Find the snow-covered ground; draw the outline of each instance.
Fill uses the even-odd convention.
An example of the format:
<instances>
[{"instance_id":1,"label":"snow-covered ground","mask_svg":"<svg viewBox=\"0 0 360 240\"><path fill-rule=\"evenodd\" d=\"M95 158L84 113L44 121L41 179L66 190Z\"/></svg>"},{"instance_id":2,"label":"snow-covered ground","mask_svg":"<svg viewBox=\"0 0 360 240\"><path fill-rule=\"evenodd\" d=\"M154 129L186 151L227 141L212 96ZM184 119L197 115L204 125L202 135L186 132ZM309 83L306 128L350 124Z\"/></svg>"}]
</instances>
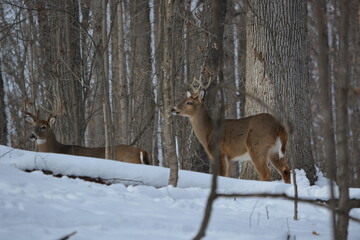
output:
<instances>
[{"instance_id":1,"label":"snow-covered ground","mask_svg":"<svg viewBox=\"0 0 360 240\"><path fill-rule=\"evenodd\" d=\"M32 240L55 240L76 231L70 240L91 239L157 239L192 239L198 230L203 214L210 186L210 175L180 170L179 188L167 187L169 169L151 166L135 165L100 159L24 151L0 146L0 240ZM293 203L286 200L266 198L217 199L205 239L246 240L287 239L289 234L290 239L331 239L330 214L328 210L308 204L299 204L299 221L293 221ZM278 181L274 182L262 182L223 178L219 178L219 191L226 193L280 193L293 194L293 186ZM317 185L310 187L303 171L297 171L300 197L315 199L329 199L329 192L326 179L320 176ZM23 169L38 169L49 170L56 174L98 177L122 182L108 186L65 177L56 178L37 171L26 173ZM360 239L360 224L350 222L349 239ZM360 189L350 189L351 198L360 198ZM360 219L360 209L353 209L351 215Z\"/></svg>"}]
</instances>

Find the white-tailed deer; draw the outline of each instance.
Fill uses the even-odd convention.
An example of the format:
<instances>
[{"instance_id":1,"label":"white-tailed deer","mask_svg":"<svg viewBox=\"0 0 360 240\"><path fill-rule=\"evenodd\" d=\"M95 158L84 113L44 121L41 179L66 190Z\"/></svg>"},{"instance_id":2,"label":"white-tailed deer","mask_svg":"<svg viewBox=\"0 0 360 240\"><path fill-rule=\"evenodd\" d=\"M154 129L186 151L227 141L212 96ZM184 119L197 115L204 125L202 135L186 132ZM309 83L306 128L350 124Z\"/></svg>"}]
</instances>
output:
<instances>
[{"instance_id":1,"label":"white-tailed deer","mask_svg":"<svg viewBox=\"0 0 360 240\"><path fill-rule=\"evenodd\" d=\"M35 141L37 145L40 152L46 152L68 154L81 156L101 158L105 158L105 147L92 148L88 148L75 145L68 145L62 144L58 142L53 131L51 127L56 121L56 114L52 113L51 112L49 116L46 120L39 117L39 110L36 115L26 111L23 109L22 111L25 115L25 120L33 125L33 132L30 137L31 140ZM119 145L115 147L115 160L123 162L133 163L140 164L149 164L149 155L147 151L140 149L136 147L125 145Z\"/></svg>"},{"instance_id":2,"label":"white-tailed deer","mask_svg":"<svg viewBox=\"0 0 360 240\"><path fill-rule=\"evenodd\" d=\"M220 176L230 176L231 160L238 161L252 160L256 170L260 176L260 180L265 181L270 181L270 172L267 164L269 160L281 175L285 183L290 183L290 170L286 162L285 156L285 152L287 140L287 132L284 126L275 117L270 114L264 113L240 119L226 119L223 123L223 129L219 143L214 142L214 138L215 130L212 121L204 104L205 90L199 92L194 94L187 92L187 97L175 107L171 110L173 114L189 117L193 129L198 139L204 148L210 159L214 161L214 148L215 144L220 144Z\"/></svg>"}]
</instances>

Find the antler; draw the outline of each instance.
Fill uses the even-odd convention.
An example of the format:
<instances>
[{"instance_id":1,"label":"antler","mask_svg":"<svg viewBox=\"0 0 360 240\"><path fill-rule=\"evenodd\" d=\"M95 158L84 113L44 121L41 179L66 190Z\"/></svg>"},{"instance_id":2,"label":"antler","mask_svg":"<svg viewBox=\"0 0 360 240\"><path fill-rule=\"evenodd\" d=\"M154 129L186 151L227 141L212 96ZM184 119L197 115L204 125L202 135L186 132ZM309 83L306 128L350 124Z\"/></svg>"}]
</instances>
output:
<instances>
[{"instance_id":1,"label":"antler","mask_svg":"<svg viewBox=\"0 0 360 240\"><path fill-rule=\"evenodd\" d=\"M212 81L212 77L210 77L206 85L203 84L202 78L202 74L200 74L200 78L198 79L197 79L194 77L192 82L190 83L189 84L189 85L193 92L195 94L200 92L200 90L205 89L207 89L210 85Z\"/></svg>"},{"instance_id":2,"label":"antler","mask_svg":"<svg viewBox=\"0 0 360 240\"><path fill-rule=\"evenodd\" d=\"M21 110L21 112L25 113L24 114L29 116L34 119L34 120L38 118L39 114L39 110L36 111L36 115L31 112L27 111L26 109L28 104L33 106L34 108L34 106L30 101L28 98L26 98L23 103Z\"/></svg>"},{"instance_id":3,"label":"antler","mask_svg":"<svg viewBox=\"0 0 360 240\"><path fill-rule=\"evenodd\" d=\"M54 117L65 114L64 113L64 111L62 103L58 94L56 94L54 100L54 102L52 102L48 99L47 99L48 101L50 106L53 106L53 108L54 109L50 110L43 105L40 106L43 110L49 113L50 113L48 120L53 117Z\"/></svg>"}]
</instances>

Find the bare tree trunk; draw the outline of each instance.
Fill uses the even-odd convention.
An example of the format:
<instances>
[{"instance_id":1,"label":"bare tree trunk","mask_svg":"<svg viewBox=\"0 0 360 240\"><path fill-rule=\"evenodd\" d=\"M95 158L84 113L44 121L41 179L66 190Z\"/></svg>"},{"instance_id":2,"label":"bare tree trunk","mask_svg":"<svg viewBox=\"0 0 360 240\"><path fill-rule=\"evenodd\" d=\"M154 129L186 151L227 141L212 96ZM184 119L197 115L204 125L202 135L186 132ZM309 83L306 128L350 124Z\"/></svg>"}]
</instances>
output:
<instances>
[{"instance_id":1,"label":"bare tree trunk","mask_svg":"<svg viewBox=\"0 0 360 240\"><path fill-rule=\"evenodd\" d=\"M128 94L127 81L125 67L126 62L125 53L124 43L123 8L123 1L113 0L110 1L112 14L111 20L113 20L113 26L111 34L112 48L112 79L113 111L114 125L117 126L115 133L115 140L116 144L128 144L129 142L128 136L129 132L128 125L128 118L129 114L128 109Z\"/></svg>"},{"instance_id":2,"label":"bare tree trunk","mask_svg":"<svg viewBox=\"0 0 360 240\"><path fill-rule=\"evenodd\" d=\"M121 142L125 144L129 144L129 118L130 114L129 109L129 102L127 77L126 62L125 36L124 29L123 25L124 25L123 17L124 13L123 14L124 8L121 2L118 11L117 18L119 30L119 50L120 48L119 57L119 78L120 92L119 90L120 98L120 109L121 113L120 116L123 136L122 134L121 138Z\"/></svg>"},{"instance_id":3,"label":"bare tree trunk","mask_svg":"<svg viewBox=\"0 0 360 240\"><path fill-rule=\"evenodd\" d=\"M170 110L174 103L173 96L172 81L173 83L173 70L174 71L172 63L174 59L173 46L173 31L174 11L175 5L173 0L163 0L161 6L164 10L165 15L163 35L164 36L163 53L162 71L163 101L163 114L164 152L164 158L168 160L170 168L169 185L176 187L178 179L178 163L175 150L175 145L173 131L173 119L171 116Z\"/></svg>"},{"instance_id":4,"label":"bare tree trunk","mask_svg":"<svg viewBox=\"0 0 360 240\"><path fill-rule=\"evenodd\" d=\"M213 0L215 1L204 2L204 13L205 19L203 25L206 31L207 31L206 35L208 35L205 39L205 47L206 45L205 54L204 65L203 65L200 73L205 82L211 81L210 85L207 92L207 96L205 100L207 107L212 110L210 114L213 117L218 116L219 112L217 112L218 108L218 104L216 103L216 99L218 92L216 86L219 84L223 84L223 46L224 24L226 15L227 7L227 0ZM210 161L210 173L214 170L212 170L214 163ZM224 91L221 88L220 91ZM219 68L221 71L219 72Z\"/></svg>"},{"instance_id":5,"label":"bare tree trunk","mask_svg":"<svg viewBox=\"0 0 360 240\"><path fill-rule=\"evenodd\" d=\"M226 104L225 113L225 118L230 119L234 119L238 118L238 98L237 94L239 91L238 65L236 68L234 64L238 64L238 54L237 50L239 42L235 25L236 23L226 24L224 30L224 34L226 37L224 40L224 46L227 46L224 49L224 85L228 87L224 91L225 100ZM230 19L236 18L235 10L235 6L234 2L230 1L227 7L227 13L226 22L230 22ZM240 173L239 170L239 161L230 161L232 173L231 171L230 176L238 179Z\"/></svg>"},{"instance_id":6,"label":"bare tree trunk","mask_svg":"<svg viewBox=\"0 0 360 240\"><path fill-rule=\"evenodd\" d=\"M168 162L167 159L163 159L163 149L164 151L163 143L164 145L163 136L163 126L161 122L162 120L162 110L161 106L163 102L162 81L162 75L163 51L163 47L164 16L164 9L162 1L154 1L153 9L154 15L154 40L155 50L154 54L155 66L156 90L157 94L156 101L156 107L153 134L154 138L152 162L153 162L153 165L157 165L168 166Z\"/></svg>"},{"instance_id":7,"label":"bare tree trunk","mask_svg":"<svg viewBox=\"0 0 360 240\"><path fill-rule=\"evenodd\" d=\"M82 126L84 135L84 141L89 139L85 137L86 129L88 128L89 116L88 111L85 111L89 109L86 105L86 103L89 103L89 97L92 91L88 88L85 88L85 86L90 86L90 84L92 73L88 65L88 61L90 60L90 49L86 46L91 45L90 38L87 34L90 26L89 21L90 23L90 18L91 0L81 0L80 3L80 10L82 18L80 24L80 34L81 56L81 60L80 64L82 80L83 81L84 107L83 105L84 111L84 122Z\"/></svg>"},{"instance_id":8,"label":"bare tree trunk","mask_svg":"<svg viewBox=\"0 0 360 240\"><path fill-rule=\"evenodd\" d=\"M248 6L249 11L249 21L247 26L253 26L247 28L247 58L246 91L270 107L270 109L258 105L257 101L246 101L246 110L248 115L274 110L276 116L285 122L289 121L295 130L288 137L287 158L295 163L295 167L304 169L311 184L316 180L314 160L312 155L310 141L310 105L308 93L309 80L308 76L307 57L307 51L302 50L307 48L307 9L306 2L302 1L271 1L255 0L250 2ZM292 16L287 18L281 17L288 15Z\"/></svg>"},{"instance_id":9,"label":"bare tree trunk","mask_svg":"<svg viewBox=\"0 0 360 240\"><path fill-rule=\"evenodd\" d=\"M147 140L152 137L153 131L152 127L155 111L152 77L151 75L152 71L151 64L151 37L150 14L150 8L148 0L137 0L131 1L132 17L132 27L131 31L132 35L132 58L131 77L133 86L132 90L133 106L133 111L131 123L133 124L132 129L133 133L132 142L137 141L137 145L145 149L152 155L152 142Z\"/></svg>"},{"instance_id":10,"label":"bare tree trunk","mask_svg":"<svg viewBox=\"0 0 360 240\"><path fill-rule=\"evenodd\" d=\"M5 102L5 98L4 83L3 79L2 68L1 63L2 65L2 59L0 59L0 144L3 145L7 145L8 140L7 123L6 107Z\"/></svg>"},{"instance_id":11,"label":"bare tree trunk","mask_svg":"<svg viewBox=\"0 0 360 240\"><path fill-rule=\"evenodd\" d=\"M352 187L360 187L360 143L360 129L359 125L360 119L360 55L360 22L358 16L360 9L360 4L358 0L350 0L350 9L349 40L349 53L350 75L350 82L351 82L353 91L350 93L349 104L350 105L352 114L350 116L350 128L352 133L351 142L350 141L351 146L350 157L351 161L350 166L354 166L350 175L353 179L352 180Z\"/></svg>"},{"instance_id":12,"label":"bare tree trunk","mask_svg":"<svg viewBox=\"0 0 360 240\"><path fill-rule=\"evenodd\" d=\"M178 96L184 95L184 87L186 79L184 73L184 61L185 57L184 52L185 46L184 42L185 34L184 35L185 29L184 19L185 13L185 7L186 3L183 1L174 1L174 11L172 31L172 45L173 61L171 62L172 66L172 75L173 97L173 102L177 95ZM184 160L184 144L188 137L183 135L185 126L184 123L186 121L175 121L174 119L173 124L174 135L176 142L177 154L179 165L181 169L185 169Z\"/></svg>"},{"instance_id":13,"label":"bare tree trunk","mask_svg":"<svg viewBox=\"0 0 360 240\"><path fill-rule=\"evenodd\" d=\"M323 118L325 157L327 164L325 171L330 179L330 184L331 198L334 198L334 190L333 181L336 177L336 159L335 144L334 127L331 92L331 81L329 69L329 53L328 38L326 22L326 1L322 0L314 1L314 14L316 23L317 33L318 57L318 65L321 100L321 114ZM335 236L336 222L336 216L334 210L332 213L332 223ZM332 206L335 209L334 203Z\"/></svg>"},{"instance_id":14,"label":"bare tree trunk","mask_svg":"<svg viewBox=\"0 0 360 240\"><path fill-rule=\"evenodd\" d=\"M339 66L337 74L337 79L335 84L336 98L336 130L337 150L338 156L337 177L339 188L339 209L343 211L344 213L349 214L350 210L349 187L349 167L348 128L348 104L349 82L349 63L348 59L349 53L349 30L349 0L342 0L338 2L340 6L339 41ZM339 215L337 222L337 234L336 239L347 239L349 220L347 216Z\"/></svg>"},{"instance_id":15,"label":"bare tree trunk","mask_svg":"<svg viewBox=\"0 0 360 240\"><path fill-rule=\"evenodd\" d=\"M45 83L47 79L45 78L51 78L52 76L53 71L51 71L51 66L55 65L54 64L51 59L52 52L51 49L50 31L49 27L50 21L48 21L48 14L46 10L45 9L45 2L42 0L37 2L37 8L39 27L39 31L40 37L39 35L40 52L41 50L40 57L40 64L41 68L40 70L41 72L39 76L40 77L40 81Z\"/></svg>"},{"instance_id":16,"label":"bare tree trunk","mask_svg":"<svg viewBox=\"0 0 360 240\"><path fill-rule=\"evenodd\" d=\"M84 144L84 134L85 128L83 127L85 122L84 115L85 105L81 83L81 67L80 44L80 36L79 29L80 31L79 18L79 6L77 0L65 0L65 31L66 53L66 67L65 72L67 72L68 79L64 85L64 97L69 100L64 102L68 118L66 126L69 126L69 139L68 143L80 145Z\"/></svg>"},{"instance_id":17,"label":"bare tree trunk","mask_svg":"<svg viewBox=\"0 0 360 240\"><path fill-rule=\"evenodd\" d=\"M105 159L115 159L115 155L113 145L114 147L113 140L114 142L113 136L113 132L114 132L111 115L110 99L109 76L109 65L108 48L107 27L107 18L106 20L107 12L107 0L102 0L102 49L103 63L101 71L102 72L103 88L104 91L103 96L104 96L103 101L104 124L105 140Z\"/></svg>"},{"instance_id":18,"label":"bare tree trunk","mask_svg":"<svg viewBox=\"0 0 360 240\"><path fill-rule=\"evenodd\" d=\"M88 126L89 127L88 132L89 137L88 142L90 146L97 146L105 144L105 136L103 104L105 89L104 91L105 75L104 56L103 41L107 41L103 37L102 29L103 19L103 14L102 1L93 1L92 4L94 31L93 35L94 49L94 57L93 61L94 71L93 80L91 88L91 99L88 101L90 113L92 115Z\"/></svg>"},{"instance_id":19,"label":"bare tree trunk","mask_svg":"<svg viewBox=\"0 0 360 240\"><path fill-rule=\"evenodd\" d=\"M111 80L112 100L111 102L112 106L112 115L114 126L117 126L114 132L114 144L116 145L122 143L122 136L124 136L123 129L121 121L120 100L120 84L119 86L120 78L120 63L119 65L120 51L121 51L119 41L120 33L119 35L121 25L119 26L118 15L119 13L121 18L121 1L115 0L109 0L111 16L110 14L110 22L111 58L111 76L112 76Z\"/></svg>"}]
</instances>

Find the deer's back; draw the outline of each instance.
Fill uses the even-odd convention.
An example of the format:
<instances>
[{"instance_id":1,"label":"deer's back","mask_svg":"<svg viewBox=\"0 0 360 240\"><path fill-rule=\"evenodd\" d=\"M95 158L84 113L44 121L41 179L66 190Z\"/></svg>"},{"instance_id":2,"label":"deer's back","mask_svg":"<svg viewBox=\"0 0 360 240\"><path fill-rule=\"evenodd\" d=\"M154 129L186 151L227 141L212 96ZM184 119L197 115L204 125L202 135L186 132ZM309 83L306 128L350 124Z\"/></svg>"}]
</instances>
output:
<instances>
[{"instance_id":1,"label":"deer's back","mask_svg":"<svg viewBox=\"0 0 360 240\"><path fill-rule=\"evenodd\" d=\"M246 154L247 150L248 144L268 145L270 146L274 144L278 135L279 129L284 128L281 124L275 117L270 114L265 113L261 114L255 115L240 119L228 119L224 121L224 127L221 142L222 148L227 154L230 159L240 155Z\"/></svg>"},{"instance_id":2,"label":"deer's back","mask_svg":"<svg viewBox=\"0 0 360 240\"><path fill-rule=\"evenodd\" d=\"M141 164L140 155L141 150L138 148L133 146L123 145L119 145L117 146L116 147L116 160L125 162L134 163Z\"/></svg>"},{"instance_id":3,"label":"deer's back","mask_svg":"<svg viewBox=\"0 0 360 240\"><path fill-rule=\"evenodd\" d=\"M80 146L74 145L68 145L66 154L70 154L73 155L90 157L101 158L105 158L105 149L104 147L92 148L88 148Z\"/></svg>"}]
</instances>

